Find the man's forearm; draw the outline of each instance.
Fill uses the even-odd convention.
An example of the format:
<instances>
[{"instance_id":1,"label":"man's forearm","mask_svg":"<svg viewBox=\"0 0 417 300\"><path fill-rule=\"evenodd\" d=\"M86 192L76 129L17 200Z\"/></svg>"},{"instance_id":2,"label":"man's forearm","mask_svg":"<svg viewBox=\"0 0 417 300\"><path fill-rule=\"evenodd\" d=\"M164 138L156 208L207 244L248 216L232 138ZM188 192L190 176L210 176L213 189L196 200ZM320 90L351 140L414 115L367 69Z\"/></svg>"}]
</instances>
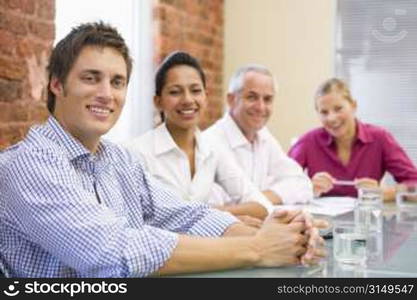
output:
<instances>
[{"instance_id":1,"label":"man's forearm","mask_svg":"<svg viewBox=\"0 0 417 300\"><path fill-rule=\"evenodd\" d=\"M185 273L211 271L245 267L254 266L259 259L259 256L253 247L252 237L236 237L214 238L202 238L180 235L178 243L171 256L165 264L157 273L159 275L164 275Z\"/></svg>"},{"instance_id":2,"label":"man's forearm","mask_svg":"<svg viewBox=\"0 0 417 300\"><path fill-rule=\"evenodd\" d=\"M262 226L254 235L246 236L235 236L243 234L252 234L241 224L235 223L228 228L222 237L218 238L203 238L180 235L178 238L178 243L163 267L157 273L163 275L221 270L248 267L276 267L296 264L300 263L300 257L306 253L308 238L304 233L307 229L305 222L291 222L288 224L283 224L279 219L287 216L296 218L296 214L278 212L266 219Z\"/></svg>"},{"instance_id":3,"label":"man's forearm","mask_svg":"<svg viewBox=\"0 0 417 300\"><path fill-rule=\"evenodd\" d=\"M384 186L383 189L383 200L386 202L390 202L394 200L395 200L396 190L396 186Z\"/></svg>"},{"instance_id":4,"label":"man's forearm","mask_svg":"<svg viewBox=\"0 0 417 300\"><path fill-rule=\"evenodd\" d=\"M224 237L249 236L253 236L258 230L258 229L254 227L248 226L242 223L235 223L228 227L222 236Z\"/></svg>"},{"instance_id":5,"label":"man's forearm","mask_svg":"<svg viewBox=\"0 0 417 300\"><path fill-rule=\"evenodd\" d=\"M283 204L282 198L279 196L274 192L270 190L266 190L262 192L267 199L268 197L268 199L271 203L275 205L279 205Z\"/></svg>"}]
</instances>

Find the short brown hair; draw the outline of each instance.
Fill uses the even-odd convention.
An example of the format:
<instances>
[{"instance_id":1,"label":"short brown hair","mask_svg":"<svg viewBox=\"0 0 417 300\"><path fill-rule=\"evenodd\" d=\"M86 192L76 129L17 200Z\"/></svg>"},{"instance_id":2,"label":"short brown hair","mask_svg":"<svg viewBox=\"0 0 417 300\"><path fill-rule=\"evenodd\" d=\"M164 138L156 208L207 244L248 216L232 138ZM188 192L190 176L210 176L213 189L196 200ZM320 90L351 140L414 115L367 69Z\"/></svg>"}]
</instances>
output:
<instances>
[{"instance_id":1,"label":"short brown hair","mask_svg":"<svg viewBox=\"0 0 417 300\"><path fill-rule=\"evenodd\" d=\"M124 58L127 68L127 79L129 80L132 68L132 58L130 57L129 50L124 40L118 31L113 27L101 21L99 22L89 23L85 23L73 28L69 34L56 45L51 54L48 69L49 74L48 89L48 96L47 105L48 109L51 114L54 112L55 104L55 96L51 91L49 87L52 77L57 78L63 85L74 63L78 57L82 49L87 46L110 47L119 52Z\"/></svg>"}]
</instances>

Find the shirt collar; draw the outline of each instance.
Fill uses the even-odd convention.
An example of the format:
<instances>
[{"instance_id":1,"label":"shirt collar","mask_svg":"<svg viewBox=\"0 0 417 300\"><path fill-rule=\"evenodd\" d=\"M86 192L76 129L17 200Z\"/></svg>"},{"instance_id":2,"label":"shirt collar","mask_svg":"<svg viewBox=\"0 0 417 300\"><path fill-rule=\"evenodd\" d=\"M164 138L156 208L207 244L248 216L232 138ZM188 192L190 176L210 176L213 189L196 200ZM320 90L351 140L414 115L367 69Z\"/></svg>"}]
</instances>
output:
<instances>
[{"instance_id":1,"label":"shirt collar","mask_svg":"<svg viewBox=\"0 0 417 300\"><path fill-rule=\"evenodd\" d=\"M196 141L197 154L200 155L202 159L209 157L212 151L212 150L208 144L204 142L204 139L202 139L201 132L198 128L195 133Z\"/></svg>"},{"instance_id":2,"label":"shirt collar","mask_svg":"<svg viewBox=\"0 0 417 300\"><path fill-rule=\"evenodd\" d=\"M355 141L359 141L363 143L364 144L373 142L374 140L364 124L365 123L363 123L356 119L355 121L356 123L357 132ZM320 135L320 140L323 145L329 146L333 143L334 139L323 127L322 133Z\"/></svg>"},{"instance_id":3,"label":"shirt collar","mask_svg":"<svg viewBox=\"0 0 417 300\"><path fill-rule=\"evenodd\" d=\"M319 136L321 144L325 145L326 146L330 146L333 142L334 141L333 137L329 134L325 128L321 128L321 132Z\"/></svg>"},{"instance_id":4,"label":"shirt collar","mask_svg":"<svg viewBox=\"0 0 417 300\"><path fill-rule=\"evenodd\" d=\"M81 157L90 157L96 160L100 160L107 161L107 159L111 158L110 148L104 141L100 141L97 152L93 155L89 150L76 139L62 127L55 117L50 116L47 121L44 128L47 136L52 139L58 144L63 147L67 153L68 157L71 161L77 159Z\"/></svg>"},{"instance_id":5,"label":"shirt collar","mask_svg":"<svg viewBox=\"0 0 417 300\"><path fill-rule=\"evenodd\" d=\"M155 154L157 156L170 151L177 148L177 146L168 131L165 123L162 123L154 129L154 133L153 146L153 150Z\"/></svg>"},{"instance_id":6,"label":"shirt collar","mask_svg":"<svg viewBox=\"0 0 417 300\"><path fill-rule=\"evenodd\" d=\"M157 156L165 153L171 151L182 151L175 142L168 130L165 121L155 129L154 152ZM211 151L209 146L202 140L201 136L201 132L198 128L195 133L197 153L203 156L201 157L206 157L210 155Z\"/></svg>"},{"instance_id":7,"label":"shirt collar","mask_svg":"<svg viewBox=\"0 0 417 300\"><path fill-rule=\"evenodd\" d=\"M226 113L223 118L224 126L226 127L224 131L226 135L232 149L238 148L238 147L251 144L245 136L235 121L231 116L230 113ZM261 142L267 138L267 129L268 128L264 127L258 131L255 138L255 142Z\"/></svg>"},{"instance_id":8,"label":"shirt collar","mask_svg":"<svg viewBox=\"0 0 417 300\"><path fill-rule=\"evenodd\" d=\"M374 139L372 135L370 133L368 129L365 125L365 124L361 122L358 120L356 120L357 128L357 139L361 141L363 143L370 143L374 141Z\"/></svg>"}]
</instances>

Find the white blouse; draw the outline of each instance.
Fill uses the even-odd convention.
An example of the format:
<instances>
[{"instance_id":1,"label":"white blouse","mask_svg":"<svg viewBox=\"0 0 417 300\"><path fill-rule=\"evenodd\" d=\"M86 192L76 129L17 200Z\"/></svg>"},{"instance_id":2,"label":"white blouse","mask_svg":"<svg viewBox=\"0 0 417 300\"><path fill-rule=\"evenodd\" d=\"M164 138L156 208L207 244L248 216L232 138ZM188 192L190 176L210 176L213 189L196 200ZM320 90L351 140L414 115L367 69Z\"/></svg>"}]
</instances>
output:
<instances>
[{"instance_id":1,"label":"white blouse","mask_svg":"<svg viewBox=\"0 0 417 300\"><path fill-rule=\"evenodd\" d=\"M200 131L196 131L196 137L195 174L191 177L189 161L187 156L177 145L170 134L164 122L156 128L133 140L125 145L129 151L143 160L146 169L156 178L168 187L174 190L180 194L185 201L198 201L206 203L210 205L222 205L232 203L241 203L251 201L255 201L261 204L270 212L272 209L272 205L266 197L256 188L235 163L233 158L229 153L220 151L201 137ZM212 196L212 190L215 183L221 186L229 196L228 203L226 203L221 199Z\"/></svg>"},{"instance_id":2,"label":"white blouse","mask_svg":"<svg viewBox=\"0 0 417 300\"><path fill-rule=\"evenodd\" d=\"M306 203L313 198L313 190L311 181L298 164L285 153L279 143L265 127L258 131L255 142L250 143L230 115L227 112L226 115L212 126L202 133L203 138L223 149L231 154L236 163L240 166L242 170L260 191L271 190L282 199L284 204Z\"/></svg>"}]
</instances>

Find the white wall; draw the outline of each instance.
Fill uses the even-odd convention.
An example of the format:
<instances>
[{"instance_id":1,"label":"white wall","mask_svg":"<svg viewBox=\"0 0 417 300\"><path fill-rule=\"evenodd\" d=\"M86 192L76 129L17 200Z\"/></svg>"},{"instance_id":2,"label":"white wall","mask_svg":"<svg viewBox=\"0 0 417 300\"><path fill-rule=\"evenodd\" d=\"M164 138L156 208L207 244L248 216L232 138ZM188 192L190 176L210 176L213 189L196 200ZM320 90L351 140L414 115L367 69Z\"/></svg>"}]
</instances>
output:
<instances>
[{"instance_id":1,"label":"white wall","mask_svg":"<svg viewBox=\"0 0 417 300\"><path fill-rule=\"evenodd\" d=\"M115 126L105 137L116 142L122 142L142 133L151 128L153 124L153 104L152 100L153 74L153 55L152 16L153 0L125 0L121 1L107 0L56 0L56 41L60 40L70 31L72 27L84 22L91 22L102 20L111 24L117 28L124 38L130 49L134 62L125 107L119 120Z\"/></svg>"}]
</instances>

